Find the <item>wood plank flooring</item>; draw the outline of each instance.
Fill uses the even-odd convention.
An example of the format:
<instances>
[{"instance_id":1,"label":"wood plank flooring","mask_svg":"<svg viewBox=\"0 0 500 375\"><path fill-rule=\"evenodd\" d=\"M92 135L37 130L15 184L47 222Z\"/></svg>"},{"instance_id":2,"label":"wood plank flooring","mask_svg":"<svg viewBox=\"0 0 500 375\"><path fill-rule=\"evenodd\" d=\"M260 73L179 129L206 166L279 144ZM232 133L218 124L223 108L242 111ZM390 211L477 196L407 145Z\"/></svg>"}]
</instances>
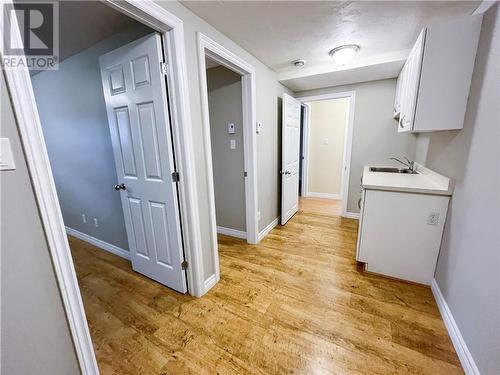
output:
<instances>
[{"instance_id":1,"label":"wood plank flooring","mask_svg":"<svg viewBox=\"0 0 500 375\"><path fill-rule=\"evenodd\" d=\"M357 222L313 209L317 202L301 201L301 209L285 227L278 226L257 246L247 245L244 241L224 236L219 236L221 280L207 295L199 299L177 293L132 271L129 262L74 238L69 238L98 362L102 374L418 374L463 374L462 370L429 288L357 272L355 258Z\"/></svg>"}]
</instances>

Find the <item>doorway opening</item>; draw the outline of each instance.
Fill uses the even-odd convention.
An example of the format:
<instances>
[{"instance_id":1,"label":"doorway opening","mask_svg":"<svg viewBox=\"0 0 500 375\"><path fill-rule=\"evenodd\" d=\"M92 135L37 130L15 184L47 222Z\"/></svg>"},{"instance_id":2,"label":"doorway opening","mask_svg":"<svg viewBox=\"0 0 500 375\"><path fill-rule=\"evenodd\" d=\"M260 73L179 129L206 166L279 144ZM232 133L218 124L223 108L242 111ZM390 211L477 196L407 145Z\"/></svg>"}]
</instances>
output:
<instances>
[{"instance_id":1,"label":"doorway opening","mask_svg":"<svg viewBox=\"0 0 500 375\"><path fill-rule=\"evenodd\" d=\"M207 88L210 128L212 163L212 171L214 179L214 188L216 215L217 233L243 239L247 239L246 226L245 183L245 163L243 123L242 79L241 75L231 70L206 56L206 66Z\"/></svg>"},{"instance_id":2,"label":"doorway opening","mask_svg":"<svg viewBox=\"0 0 500 375\"><path fill-rule=\"evenodd\" d=\"M65 226L68 234L130 260L133 270L182 293L187 291L186 275L183 267L184 257L176 181L171 181L176 172L173 152L166 82L159 65L163 61L161 35L154 30L103 4L73 4L61 3L62 9L67 17L79 15L81 20L90 12L99 11L101 17L93 17L95 23L102 23L101 34L79 39L81 44L70 49L62 42L61 59L57 69L38 72L31 77L33 88ZM66 25L62 34L67 35L79 30Z\"/></svg>"},{"instance_id":3,"label":"doorway opening","mask_svg":"<svg viewBox=\"0 0 500 375\"><path fill-rule=\"evenodd\" d=\"M305 97L301 98L303 113L301 120L301 197L314 198L313 204L321 206L323 202L330 212L342 216L346 216L349 191L349 179L355 100L355 92L345 92L318 96Z\"/></svg>"},{"instance_id":4,"label":"doorway opening","mask_svg":"<svg viewBox=\"0 0 500 375\"><path fill-rule=\"evenodd\" d=\"M258 242L257 176L256 143L255 98L255 75L253 66L202 33L198 33L198 53L200 72L200 88L205 146L205 157L208 175L209 207L212 246L214 253L214 266L217 276L207 282L209 286L216 283L219 277L218 246L217 232L246 239L248 243L254 244ZM217 201L217 196L223 197L226 189L233 187L237 187L235 191L227 192L234 201L240 200L237 207L232 208L234 212L230 211L222 198ZM232 181L234 186L221 186L220 181L214 181L220 173L228 173L224 178ZM234 96L229 108L227 95L232 92ZM240 229L232 228L237 220ZM234 118L241 118L239 125ZM224 165L229 169L221 170ZM241 101L241 108L236 102ZM228 157L232 160L221 160ZM243 157L243 170L241 163ZM244 211L242 202L244 198ZM232 224L231 217L235 220ZM231 225L228 229L225 225Z\"/></svg>"}]
</instances>

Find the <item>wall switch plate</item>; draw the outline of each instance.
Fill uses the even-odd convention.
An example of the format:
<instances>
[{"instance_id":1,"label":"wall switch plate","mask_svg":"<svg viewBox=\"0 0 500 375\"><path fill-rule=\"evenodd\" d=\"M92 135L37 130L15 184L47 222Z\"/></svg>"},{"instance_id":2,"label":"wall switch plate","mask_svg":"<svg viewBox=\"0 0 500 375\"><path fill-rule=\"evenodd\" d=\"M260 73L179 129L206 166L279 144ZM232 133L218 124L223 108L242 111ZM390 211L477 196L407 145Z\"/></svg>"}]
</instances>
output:
<instances>
[{"instance_id":1,"label":"wall switch plate","mask_svg":"<svg viewBox=\"0 0 500 375\"><path fill-rule=\"evenodd\" d=\"M228 123L228 134L235 134L235 124L233 123Z\"/></svg>"},{"instance_id":2,"label":"wall switch plate","mask_svg":"<svg viewBox=\"0 0 500 375\"><path fill-rule=\"evenodd\" d=\"M257 220L260 221L261 219L261 213L259 210L257 213Z\"/></svg>"},{"instance_id":3,"label":"wall switch plate","mask_svg":"<svg viewBox=\"0 0 500 375\"><path fill-rule=\"evenodd\" d=\"M328 145L329 143L329 139L328 138L324 138L324 143L323 141L324 145Z\"/></svg>"},{"instance_id":4,"label":"wall switch plate","mask_svg":"<svg viewBox=\"0 0 500 375\"><path fill-rule=\"evenodd\" d=\"M428 225L438 225L439 223L440 214L438 213L431 213L428 215L427 224Z\"/></svg>"},{"instance_id":5,"label":"wall switch plate","mask_svg":"<svg viewBox=\"0 0 500 375\"><path fill-rule=\"evenodd\" d=\"M83 223L87 223L87 219L85 214L82 214L81 217L82 217L82 221Z\"/></svg>"},{"instance_id":6,"label":"wall switch plate","mask_svg":"<svg viewBox=\"0 0 500 375\"><path fill-rule=\"evenodd\" d=\"M97 218L95 218L93 219L94 225L96 228L99 227L99 223Z\"/></svg>"},{"instance_id":7,"label":"wall switch plate","mask_svg":"<svg viewBox=\"0 0 500 375\"><path fill-rule=\"evenodd\" d=\"M230 149L236 149L236 141L235 139L231 139L230 142Z\"/></svg>"},{"instance_id":8,"label":"wall switch plate","mask_svg":"<svg viewBox=\"0 0 500 375\"><path fill-rule=\"evenodd\" d=\"M256 133L260 133L262 129L262 125L261 121L258 121L256 125Z\"/></svg>"},{"instance_id":9,"label":"wall switch plate","mask_svg":"<svg viewBox=\"0 0 500 375\"><path fill-rule=\"evenodd\" d=\"M0 171L12 170L16 169L15 165L11 146L9 138L0 138Z\"/></svg>"}]
</instances>

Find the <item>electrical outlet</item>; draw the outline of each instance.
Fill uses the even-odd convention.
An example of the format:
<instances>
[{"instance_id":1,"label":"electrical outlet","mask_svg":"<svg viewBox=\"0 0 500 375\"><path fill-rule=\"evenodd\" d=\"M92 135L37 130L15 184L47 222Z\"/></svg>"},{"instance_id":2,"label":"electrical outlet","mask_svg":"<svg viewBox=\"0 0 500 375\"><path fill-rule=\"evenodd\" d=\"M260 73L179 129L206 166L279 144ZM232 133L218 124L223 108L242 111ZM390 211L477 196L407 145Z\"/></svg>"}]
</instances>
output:
<instances>
[{"instance_id":1,"label":"electrical outlet","mask_svg":"<svg viewBox=\"0 0 500 375\"><path fill-rule=\"evenodd\" d=\"M438 225L439 223L440 214L438 213L431 213L428 215L427 224L428 225Z\"/></svg>"},{"instance_id":2,"label":"electrical outlet","mask_svg":"<svg viewBox=\"0 0 500 375\"><path fill-rule=\"evenodd\" d=\"M93 219L94 225L96 228L99 227L99 223L97 218L95 218Z\"/></svg>"},{"instance_id":3,"label":"electrical outlet","mask_svg":"<svg viewBox=\"0 0 500 375\"><path fill-rule=\"evenodd\" d=\"M87 219L85 214L81 214L82 220L83 223L87 223Z\"/></svg>"}]
</instances>

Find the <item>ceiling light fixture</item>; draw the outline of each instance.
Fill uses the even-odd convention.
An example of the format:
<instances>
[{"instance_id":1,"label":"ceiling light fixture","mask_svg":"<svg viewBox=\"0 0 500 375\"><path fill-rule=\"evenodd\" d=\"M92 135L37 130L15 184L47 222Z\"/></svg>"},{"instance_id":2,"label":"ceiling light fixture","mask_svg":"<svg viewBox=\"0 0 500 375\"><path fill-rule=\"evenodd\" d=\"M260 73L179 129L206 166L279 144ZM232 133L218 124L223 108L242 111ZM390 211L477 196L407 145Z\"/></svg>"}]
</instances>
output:
<instances>
[{"instance_id":1,"label":"ceiling light fixture","mask_svg":"<svg viewBox=\"0 0 500 375\"><path fill-rule=\"evenodd\" d=\"M351 61L355 57L356 53L360 50L360 45L351 44L349 45L343 45L335 48L330 51L329 54L333 59L336 64L341 65L345 65Z\"/></svg>"},{"instance_id":2,"label":"ceiling light fixture","mask_svg":"<svg viewBox=\"0 0 500 375\"><path fill-rule=\"evenodd\" d=\"M306 60L300 59L292 61L292 64L296 67L302 67L306 64Z\"/></svg>"}]
</instances>

